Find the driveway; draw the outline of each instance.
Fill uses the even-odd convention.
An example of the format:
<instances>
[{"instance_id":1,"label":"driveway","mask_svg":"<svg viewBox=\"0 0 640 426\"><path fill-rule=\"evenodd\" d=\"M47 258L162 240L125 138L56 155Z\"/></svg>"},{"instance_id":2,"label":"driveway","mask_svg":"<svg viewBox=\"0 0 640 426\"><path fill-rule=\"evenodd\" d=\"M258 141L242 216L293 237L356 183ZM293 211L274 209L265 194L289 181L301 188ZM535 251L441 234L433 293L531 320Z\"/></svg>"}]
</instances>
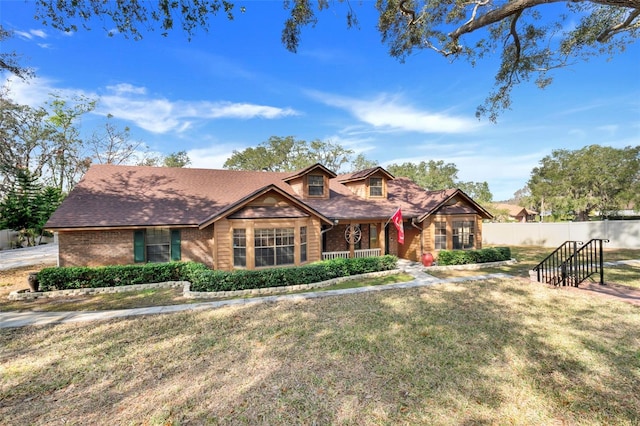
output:
<instances>
[{"instance_id":1,"label":"driveway","mask_svg":"<svg viewBox=\"0 0 640 426\"><path fill-rule=\"evenodd\" d=\"M18 249L0 250L0 271L12 269L27 266L31 266L46 263L53 263L57 262L58 252L58 245L53 243Z\"/></svg>"}]
</instances>

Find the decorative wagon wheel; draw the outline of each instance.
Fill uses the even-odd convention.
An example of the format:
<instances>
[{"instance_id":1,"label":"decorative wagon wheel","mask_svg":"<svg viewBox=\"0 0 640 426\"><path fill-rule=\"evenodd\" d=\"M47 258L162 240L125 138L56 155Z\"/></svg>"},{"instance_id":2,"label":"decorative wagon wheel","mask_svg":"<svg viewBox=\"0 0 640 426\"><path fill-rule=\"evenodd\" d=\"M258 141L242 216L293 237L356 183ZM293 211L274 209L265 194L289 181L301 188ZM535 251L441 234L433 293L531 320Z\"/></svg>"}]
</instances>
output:
<instances>
[{"instance_id":1,"label":"decorative wagon wheel","mask_svg":"<svg viewBox=\"0 0 640 426\"><path fill-rule=\"evenodd\" d=\"M346 227L345 232L345 240L350 244L356 244L360 241L362 236L360 226L358 225L350 225Z\"/></svg>"}]
</instances>

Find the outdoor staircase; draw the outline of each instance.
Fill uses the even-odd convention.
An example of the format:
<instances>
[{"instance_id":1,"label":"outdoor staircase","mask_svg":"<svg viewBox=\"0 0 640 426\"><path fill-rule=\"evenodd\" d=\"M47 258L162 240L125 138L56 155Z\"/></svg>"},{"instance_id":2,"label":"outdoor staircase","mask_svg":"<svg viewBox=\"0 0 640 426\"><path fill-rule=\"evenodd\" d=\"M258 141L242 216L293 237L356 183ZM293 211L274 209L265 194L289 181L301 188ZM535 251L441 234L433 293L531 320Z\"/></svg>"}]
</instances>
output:
<instances>
[{"instance_id":1,"label":"outdoor staircase","mask_svg":"<svg viewBox=\"0 0 640 426\"><path fill-rule=\"evenodd\" d=\"M550 284L557 286L572 286L576 287L587 279L596 274L599 274L600 284L604 286L603 255L603 243L610 241L603 239L593 239L585 244L579 241L567 241L556 249L540 263L533 268L532 272L535 273L535 280L539 282Z\"/></svg>"}]
</instances>

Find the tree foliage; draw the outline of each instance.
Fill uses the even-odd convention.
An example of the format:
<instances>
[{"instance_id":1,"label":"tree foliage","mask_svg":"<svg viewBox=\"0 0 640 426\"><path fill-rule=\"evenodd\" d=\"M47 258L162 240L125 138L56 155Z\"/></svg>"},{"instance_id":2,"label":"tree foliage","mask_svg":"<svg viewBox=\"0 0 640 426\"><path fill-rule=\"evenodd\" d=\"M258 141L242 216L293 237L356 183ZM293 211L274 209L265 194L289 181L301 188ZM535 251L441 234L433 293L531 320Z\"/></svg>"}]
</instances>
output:
<instances>
[{"instance_id":1,"label":"tree foliage","mask_svg":"<svg viewBox=\"0 0 640 426\"><path fill-rule=\"evenodd\" d=\"M572 151L563 149L554 151L540 161L540 166L533 169L528 183L533 201L539 206L541 211L551 209L555 217L585 220L594 212L599 212L600 217L608 217L632 203L640 204L640 146L628 147L621 149L596 145L590 145L578 150Z\"/></svg>"},{"instance_id":2,"label":"tree foliage","mask_svg":"<svg viewBox=\"0 0 640 426\"><path fill-rule=\"evenodd\" d=\"M376 0L378 26L383 42L388 45L390 55L402 61L418 50L430 50L450 59L466 60L473 64L486 56L499 54L502 60L495 79L495 89L478 109L477 115L487 115L494 121L500 112L511 105L511 91L518 83L534 79L539 88L545 87L552 82L551 70L566 66L576 59L587 59L594 55L612 55L622 51L637 38L640 30L640 0L437 0ZM36 18L63 31L77 31L79 25L89 29L92 19L97 17L105 28L113 28L120 34L140 40L146 30L159 29L164 36L177 25L191 38L198 29L208 30L212 18L220 14L232 20L238 10L232 2L224 0L174 0L110 2L102 0L37 0L38 9ZM281 40L287 49L295 53L301 42L302 29L317 24L319 12L330 7L337 9L339 4L346 5L345 19L347 27L358 26L358 20L349 0L330 2L326 0L282 0L289 17L285 20ZM251 4L239 8L239 12L251 11ZM568 27L565 22L576 22ZM112 23L103 23L108 18Z\"/></svg>"},{"instance_id":3,"label":"tree foliage","mask_svg":"<svg viewBox=\"0 0 640 426\"><path fill-rule=\"evenodd\" d=\"M488 184L486 181L480 182L466 181L468 182L458 182L455 186L464 192L472 198L478 203L484 206L488 206L492 202L493 196L491 192Z\"/></svg>"},{"instance_id":4,"label":"tree foliage","mask_svg":"<svg viewBox=\"0 0 640 426\"><path fill-rule=\"evenodd\" d=\"M52 154L51 139L55 130L49 124L46 119L48 114L44 108L33 108L26 105L15 104L5 93L0 93L0 198L15 182L20 170L27 169L35 178L40 178L45 170Z\"/></svg>"},{"instance_id":5,"label":"tree foliage","mask_svg":"<svg viewBox=\"0 0 640 426\"><path fill-rule=\"evenodd\" d=\"M327 141L314 140L310 142L296 139L292 136L283 137L273 136L256 147L251 147L241 151L234 150L231 157L226 160L222 167L233 170L260 170L276 172L281 171L296 171L319 162L331 170L338 172L346 168L351 164L367 165L374 164L360 154L353 159L354 151L343 147L338 144Z\"/></svg>"},{"instance_id":6,"label":"tree foliage","mask_svg":"<svg viewBox=\"0 0 640 426\"><path fill-rule=\"evenodd\" d=\"M191 160L188 156L186 151L183 150L178 152L172 153L165 157L163 161L163 167L177 167L182 168L187 166L191 164Z\"/></svg>"},{"instance_id":7,"label":"tree foliage","mask_svg":"<svg viewBox=\"0 0 640 426\"><path fill-rule=\"evenodd\" d=\"M15 52L9 52L2 50L0 53L0 72L7 71L17 76L22 79L25 79L33 75L33 71L19 64L19 55ZM4 28L0 22L0 47L4 41L10 38L12 34Z\"/></svg>"},{"instance_id":8,"label":"tree foliage","mask_svg":"<svg viewBox=\"0 0 640 426\"><path fill-rule=\"evenodd\" d=\"M430 160L428 162L422 161L419 163L406 162L399 165L395 163L388 166L387 170L395 176L404 177L408 178L426 190L437 190L453 188L457 179L458 168L452 163L446 163L441 160L438 161Z\"/></svg>"},{"instance_id":9,"label":"tree foliage","mask_svg":"<svg viewBox=\"0 0 640 426\"><path fill-rule=\"evenodd\" d=\"M188 156L187 152L183 150L184 151L175 152L165 156L161 154L154 154L147 152L143 153L143 157L137 162L137 166L166 167L185 167L191 164L191 160Z\"/></svg>"},{"instance_id":10,"label":"tree foliage","mask_svg":"<svg viewBox=\"0 0 640 426\"><path fill-rule=\"evenodd\" d=\"M112 164L116 165L129 163L136 158L138 152L142 146L142 142L138 141L131 141L130 128L125 126L123 129L118 128L112 121L113 116L108 113L107 120L104 125L104 128L94 132L88 144L92 154L92 159L99 164Z\"/></svg>"},{"instance_id":11,"label":"tree foliage","mask_svg":"<svg viewBox=\"0 0 640 426\"><path fill-rule=\"evenodd\" d=\"M48 122L56 129L52 137L53 147L53 154L49 158L49 178L53 186L58 188L61 192L69 191L84 174L91 164L91 158L85 155L85 144L80 135L79 122L83 115L94 110L97 101L80 95L70 100L64 99L58 95L52 95L53 99L48 103L51 113L48 117Z\"/></svg>"},{"instance_id":12,"label":"tree foliage","mask_svg":"<svg viewBox=\"0 0 640 426\"><path fill-rule=\"evenodd\" d=\"M491 202L493 197L487 182L463 182L457 180L458 167L452 163L446 163L442 160L429 160L428 162L422 161L419 163L406 162L401 164L391 164L386 169L395 176L407 177L426 190L438 190L454 188L459 188L476 201L481 204L487 204Z\"/></svg>"},{"instance_id":13,"label":"tree foliage","mask_svg":"<svg viewBox=\"0 0 640 426\"><path fill-rule=\"evenodd\" d=\"M0 202L0 229L12 229L19 232L20 236L25 239L28 246L36 245L36 238L43 236L45 223L61 202L62 198L59 188L42 186L37 180L27 169L19 169L14 183L6 195Z\"/></svg>"}]
</instances>

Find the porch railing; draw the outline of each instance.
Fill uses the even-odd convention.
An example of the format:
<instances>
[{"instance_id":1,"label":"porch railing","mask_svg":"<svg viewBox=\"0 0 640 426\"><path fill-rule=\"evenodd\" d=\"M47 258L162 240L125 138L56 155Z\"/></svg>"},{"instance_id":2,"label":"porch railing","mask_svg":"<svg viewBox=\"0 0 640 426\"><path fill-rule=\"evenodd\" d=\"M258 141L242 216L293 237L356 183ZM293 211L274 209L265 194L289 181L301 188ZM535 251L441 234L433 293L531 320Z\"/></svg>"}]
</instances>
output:
<instances>
[{"instance_id":1,"label":"porch railing","mask_svg":"<svg viewBox=\"0 0 640 426\"><path fill-rule=\"evenodd\" d=\"M381 248L375 248L373 249L365 249L355 250L354 257L357 258L372 257L377 256L381 256ZM339 258L350 258L350 251L337 251L335 252L322 252L322 260L329 260Z\"/></svg>"}]
</instances>

